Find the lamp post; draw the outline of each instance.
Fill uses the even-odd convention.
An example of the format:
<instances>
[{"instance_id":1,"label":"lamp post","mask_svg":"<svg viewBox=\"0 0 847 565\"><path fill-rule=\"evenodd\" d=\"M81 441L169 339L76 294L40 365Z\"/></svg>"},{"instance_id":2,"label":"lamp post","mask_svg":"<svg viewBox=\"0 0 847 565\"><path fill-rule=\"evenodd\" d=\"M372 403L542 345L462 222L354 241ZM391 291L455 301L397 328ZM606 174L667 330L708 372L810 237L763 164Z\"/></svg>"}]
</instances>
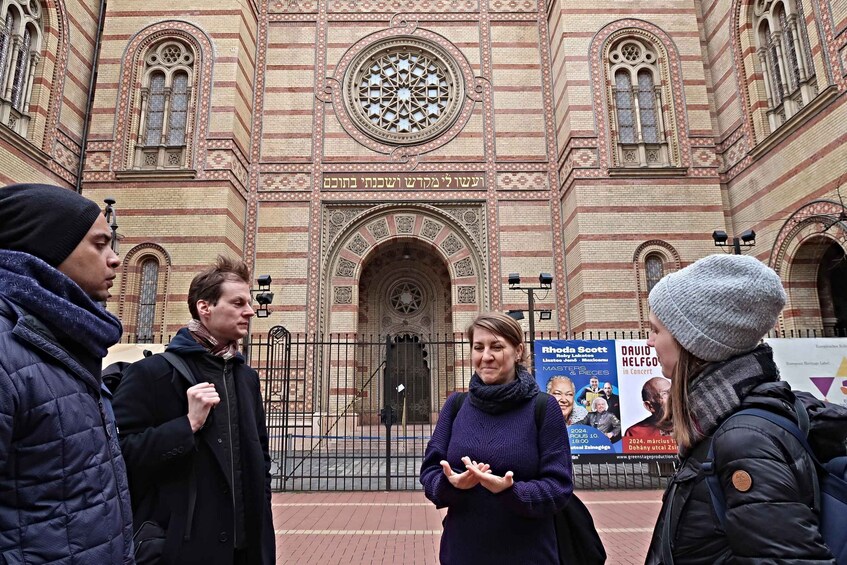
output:
<instances>
[{"instance_id":1,"label":"lamp post","mask_svg":"<svg viewBox=\"0 0 847 565\"><path fill-rule=\"evenodd\" d=\"M715 247L721 247L730 248L732 253L736 255L741 255L741 247L751 247L755 245L756 234L754 230L748 230L742 233L739 237L737 236L730 239L727 233L721 230L715 230L712 235Z\"/></svg>"},{"instance_id":2,"label":"lamp post","mask_svg":"<svg viewBox=\"0 0 847 565\"><path fill-rule=\"evenodd\" d=\"M271 275L261 275L256 278L257 287L250 289L251 297L254 297L259 306L253 310L257 318L267 318L270 314L268 307L273 301L274 297L274 293L270 291L270 287L272 280ZM250 337L252 329L252 317L248 323L248 331L242 342L243 354L247 361L250 362Z\"/></svg>"},{"instance_id":3,"label":"lamp post","mask_svg":"<svg viewBox=\"0 0 847 565\"><path fill-rule=\"evenodd\" d=\"M553 276L548 273L540 273L538 278L539 284L536 286L521 286L520 273L510 273L508 277L509 290L520 290L526 293L528 297L528 304L529 326L530 338L529 342L530 352L534 355L535 324L534 326L535 302L535 291L540 290L549 291L552 287ZM540 319L548 320L552 318L552 312L548 310L544 310L539 313L543 315ZM516 319L523 319L522 311L509 311L509 315ZM519 312L521 317L516 317Z\"/></svg>"},{"instance_id":4,"label":"lamp post","mask_svg":"<svg viewBox=\"0 0 847 565\"><path fill-rule=\"evenodd\" d=\"M112 238L110 244L111 248L116 255L119 253L119 243L118 241L119 237L117 231L118 226L117 221L117 215L115 207L116 200L110 196L104 199L106 206L104 210L104 216L112 232Z\"/></svg>"}]
</instances>

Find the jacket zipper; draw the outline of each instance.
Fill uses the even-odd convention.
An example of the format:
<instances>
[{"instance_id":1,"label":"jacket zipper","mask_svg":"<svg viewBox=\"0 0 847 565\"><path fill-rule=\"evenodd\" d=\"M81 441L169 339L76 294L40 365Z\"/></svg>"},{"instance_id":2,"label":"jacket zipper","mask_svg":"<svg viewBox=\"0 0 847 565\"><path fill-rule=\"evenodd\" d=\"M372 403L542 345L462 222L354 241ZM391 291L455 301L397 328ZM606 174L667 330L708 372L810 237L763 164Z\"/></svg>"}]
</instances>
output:
<instances>
[{"instance_id":1,"label":"jacket zipper","mask_svg":"<svg viewBox=\"0 0 847 565\"><path fill-rule=\"evenodd\" d=\"M232 407L230 403L231 400L229 394L226 376L230 361L226 360L224 365L223 374L223 378L224 390L227 402L227 418L229 437L230 448L231 480L232 484L230 490L232 495L233 515L233 544L236 548L238 544L237 533L237 516L236 495L235 491L236 481L234 465L234 445L232 429L231 413Z\"/></svg>"},{"instance_id":2,"label":"jacket zipper","mask_svg":"<svg viewBox=\"0 0 847 565\"><path fill-rule=\"evenodd\" d=\"M106 438L110 461L115 482L116 493L121 517L121 537L124 537L125 529L123 501L121 494L121 487L119 477L114 458L112 439L112 431L109 427L102 399L101 397L98 402L102 423L106 434ZM126 541L124 538L124 557L127 553Z\"/></svg>"}]
</instances>

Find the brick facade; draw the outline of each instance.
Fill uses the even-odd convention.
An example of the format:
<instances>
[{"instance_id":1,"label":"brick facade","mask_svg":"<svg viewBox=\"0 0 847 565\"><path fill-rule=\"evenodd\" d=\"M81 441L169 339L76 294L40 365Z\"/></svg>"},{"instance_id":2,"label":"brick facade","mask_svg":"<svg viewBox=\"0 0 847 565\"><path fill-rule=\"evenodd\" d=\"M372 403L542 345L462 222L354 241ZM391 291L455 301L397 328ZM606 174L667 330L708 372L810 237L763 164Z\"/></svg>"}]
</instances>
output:
<instances>
[{"instance_id":1,"label":"brick facade","mask_svg":"<svg viewBox=\"0 0 847 565\"><path fill-rule=\"evenodd\" d=\"M746 250L778 270L790 292L782 323L783 329L821 328L832 297L820 295L820 259L834 245L847 250L847 226L827 220L841 213L836 192L847 162L847 4L833 0L803 0L803 25L810 49L817 94L777 129L771 126L754 28L754 7L747 1L666 2L658 6L602 1L589 5L561 0L340 0L135 2L111 0L104 19L82 179L83 194L95 200L116 197L124 261L110 309L121 315L129 333L136 331L141 262L152 257L160 263L154 332L172 333L187 320L185 297L192 274L220 253L244 256L256 273L273 275L273 316L253 322L256 333L280 323L293 332L448 333L459 331L482 309L526 309L526 294L508 288L508 273L518 272L531 283L541 271L554 275L553 290L537 297L536 309L553 310L552 320L535 323L537 331L635 330L645 327L647 286L643 262L651 252L663 257L665 273L715 251L710 232L756 230L756 247ZM101 3L89 0L43 2L45 50L35 76L28 134L21 137L0 124L0 176L3 182L47 182L72 188L76 185ZM446 59L462 94L455 118L435 136L420 143L392 143L362 130L344 104L348 67L378 42L427 45ZM631 36L654 50L668 162L659 167L626 167L618 150L613 83L608 64L611 46ZM143 138L147 54L170 37L192 53L186 139L176 167L145 168L137 161ZM404 281L419 285L422 308L414 314L393 311L387 294Z\"/></svg>"}]
</instances>

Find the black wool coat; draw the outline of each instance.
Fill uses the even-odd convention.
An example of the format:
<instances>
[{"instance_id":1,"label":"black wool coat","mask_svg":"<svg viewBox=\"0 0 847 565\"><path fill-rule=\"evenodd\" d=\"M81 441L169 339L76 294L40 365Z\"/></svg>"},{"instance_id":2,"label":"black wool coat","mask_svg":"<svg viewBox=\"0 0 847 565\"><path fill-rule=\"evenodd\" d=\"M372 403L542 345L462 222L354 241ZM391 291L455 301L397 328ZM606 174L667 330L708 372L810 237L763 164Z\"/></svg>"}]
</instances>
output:
<instances>
[{"instance_id":1,"label":"black wool coat","mask_svg":"<svg viewBox=\"0 0 847 565\"><path fill-rule=\"evenodd\" d=\"M145 521L154 521L167 531L164 564L193 565L231 565L234 545L234 505L231 485L224 467L230 463L221 444L214 418L226 418L225 410L212 410L203 428L194 434L189 426L186 390L192 385L162 357L154 355L131 365L125 372L114 398L114 408L122 450L127 464L133 508L134 525L137 530ZM272 565L275 561L275 540L271 510L270 461L264 412L257 373L245 364L240 356L231 360L237 391L247 555L249 565ZM208 381L198 370L194 361L199 355L210 355L182 330L167 348L181 356L200 382Z\"/></svg>"}]
</instances>

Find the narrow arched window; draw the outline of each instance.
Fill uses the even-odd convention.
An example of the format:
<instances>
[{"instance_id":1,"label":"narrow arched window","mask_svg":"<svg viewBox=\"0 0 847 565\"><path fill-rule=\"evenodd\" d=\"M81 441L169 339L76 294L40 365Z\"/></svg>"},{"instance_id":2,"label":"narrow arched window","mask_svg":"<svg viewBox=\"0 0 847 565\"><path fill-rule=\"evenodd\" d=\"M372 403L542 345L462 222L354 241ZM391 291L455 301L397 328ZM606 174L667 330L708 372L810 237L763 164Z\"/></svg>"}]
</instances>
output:
<instances>
[{"instance_id":1,"label":"narrow arched window","mask_svg":"<svg viewBox=\"0 0 847 565\"><path fill-rule=\"evenodd\" d=\"M669 99L668 93L662 93L668 86L662 84L662 52L658 46L642 37L625 36L611 43L608 53L608 72L612 82L610 99L612 103L611 122L612 138L615 142L613 155L615 167L662 167L674 165L664 124L669 123L663 116L662 98Z\"/></svg>"},{"instance_id":2,"label":"narrow arched window","mask_svg":"<svg viewBox=\"0 0 847 565\"><path fill-rule=\"evenodd\" d=\"M156 312L156 299L158 286L159 264L155 258L150 258L143 261L141 268L141 275L138 310L136 327L137 339L138 343L149 343L153 341L153 331Z\"/></svg>"},{"instance_id":3,"label":"narrow arched window","mask_svg":"<svg viewBox=\"0 0 847 565\"><path fill-rule=\"evenodd\" d=\"M659 135L657 118L656 99L656 93L653 78L653 73L649 70L643 69L638 72L638 99L640 111L642 139L647 143L659 143Z\"/></svg>"},{"instance_id":4,"label":"narrow arched window","mask_svg":"<svg viewBox=\"0 0 847 565\"><path fill-rule=\"evenodd\" d=\"M761 68L768 106L768 121L772 132L809 103L817 94L817 86L806 31L801 0L758 0L753 7L758 59Z\"/></svg>"},{"instance_id":5,"label":"narrow arched window","mask_svg":"<svg viewBox=\"0 0 847 565\"><path fill-rule=\"evenodd\" d=\"M42 36L41 7L38 1L21 2L16 0L8 0L1 3L0 22L4 22L0 30L0 122L22 135L26 135L30 119L29 106L36 70L41 57L40 53Z\"/></svg>"},{"instance_id":6,"label":"narrow arched window","mask_svg":"<svg viewBox=\"0 0 847 565\"><path fill-rule=\"evenodd\" d=\"M3 27L0 31L0 83L6 82L1 79L6 77L6 69L11 65L9 54L10 56L12 41L12 36L14 32L15 22L13 14L9 11L5 17L5 22Z\"/></svg>"},{"instance_id":7,"label":"narrow arched window","mask_svg":"<svg viewBox=\"0 0 847 565\"><path fill-rule=\"evenodd\" d=\"M188 46L179 41L169 39L155 45L146 53L141 95L142 114L139 134L140 144L136 147L135 167L145 169L167 169L185 167L187 139L191 127L190 112L193 93L194 53Z\"/></svg>"},{"instance_id":8,"label":"narrow arched window","mask_svg":"<svg viewBox=\"0 0 847 565\"><path fill-rule=\"evenodd\" d=\"M631 85L630 73L624 70L620 70L615 73L615 99L618 124L618 135L620 143L636 143L634 106Z\"/></svg>"},{"instance_id":9,"label":"narrow arched window","mask_svg":"<svg viewBox=\"0 0 847 565\"><path fill-rule=\"evenodd\" d=\"M664 275L664 261L658 254L652 253L645 258L645 269L647 288L648 294Z\"/></svg>"},{"instance_id":10,"label":"narrow arched window","mask_svg":"<svg viewBox=\"0 0 847 565\"><path fill-rule=\"evenodd\" d=\"M167 144L170 146L179 146L185 144L185 138L186 122L188 106L188 75L183 72L179 72L174 75L173 85L171 111Z\"/></svg>"}]
</instances>

